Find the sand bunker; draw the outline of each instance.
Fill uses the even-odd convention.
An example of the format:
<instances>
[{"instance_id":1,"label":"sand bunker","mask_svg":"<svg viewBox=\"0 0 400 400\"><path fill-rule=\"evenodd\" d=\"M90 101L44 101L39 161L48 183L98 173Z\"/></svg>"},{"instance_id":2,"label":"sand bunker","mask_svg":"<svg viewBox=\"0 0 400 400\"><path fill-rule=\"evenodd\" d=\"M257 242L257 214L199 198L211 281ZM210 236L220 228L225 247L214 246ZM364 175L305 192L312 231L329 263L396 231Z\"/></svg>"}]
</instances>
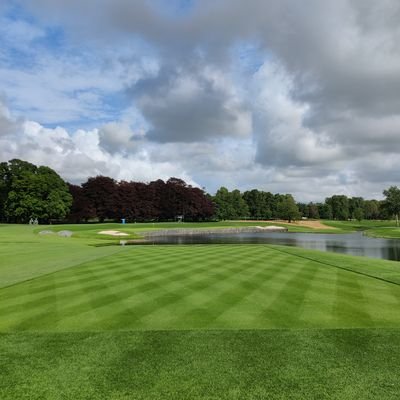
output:
<instances>
[{"instance_id":1,"label":"sand bunker","mask_svg":"<svg viewBox=\"0 0 400 400\"><path fill-rule=\"evenodd\" d=\"M270 231L287 231L287 228L279 226L275 226L272 225L268 226L257 226L255 227L261 230Z\"/></svg>"},{"instance_id":2,"label":"sand bunker","mask_svg":"<svg viewBox=\"0 0 400 400\"><path fill-rule=\"evenodd\" d=\"M98 232L98 234L114 236L129 236L129 234L114 230L104 230L106 231L102 231Z\"/></svg>"},{"instance_id":3,"label":"sand bunker","mask_svg":"<svg viewBox=\"0 0 400 400\"><path fill-rule=\"evenodd\" d=\"M333 230L337 229L337 228L326 225L322 222L317 220L300 220L298 221L293 222L289 225L295 225L302 226L314 229L329 229ZM286 223L283 221L278 221L281 223Z\"/></svg>"}]
</instances>

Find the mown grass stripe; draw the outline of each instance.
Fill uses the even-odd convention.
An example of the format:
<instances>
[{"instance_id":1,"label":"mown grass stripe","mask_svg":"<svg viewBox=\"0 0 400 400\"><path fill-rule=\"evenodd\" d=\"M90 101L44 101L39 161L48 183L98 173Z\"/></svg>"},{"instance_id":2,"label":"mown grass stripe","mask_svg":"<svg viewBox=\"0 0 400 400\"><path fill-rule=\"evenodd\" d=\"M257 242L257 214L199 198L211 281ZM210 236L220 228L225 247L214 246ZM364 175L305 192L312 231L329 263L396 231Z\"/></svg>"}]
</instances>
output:
<instances>
[{"instance_id":1,"label":"mown grass stripe","mask_svg":"<svg viewBox=\"0 0 400 400\"><path fill-rule=\"evenodd\" d=\"M288 252L280 248L275 247L270 245L270 249L271 248L282 253L283 253L308 260L313 261L320 264L347 271L355 274L362 275L366 277L381 281L398 286L400 286L400 283L399 283L395 281L373 275L358 271L348 268L336 265L335 264L320 260L310 257L299 254L294 254L290 252Z\"/></svg>"},{"instance_id":2,"label":"mown grass stripe","mask_svg":"<svg viewBox=\"0 0 400 400\"><path fill-rule=\"evenodd\" d=\"M317 262L276 251L268 246L244 246L179 246L175 249L171 246L158 246L129 248L115 256L84 264L79 268L66 270L42 279L20 285L0 292L0 330L14 331L27 330L43 331L82 330L170 329L243 328L312 327L354 326L398 326L400 318L396 313L400 293L397 286L386 284L358 275L358 288L354 286L354 275L338 269L328 268ZM332 309L336 294L334 290L337 284L341 285L343 290L340 307L347 308L347 312L335 314ZM333 317L325 319L324 310ZM356 314L360 310L360 319ZM352 322L349 316L355 316ZM341 280L337 281L338 272Z\"/></svg>"}]
</instances>

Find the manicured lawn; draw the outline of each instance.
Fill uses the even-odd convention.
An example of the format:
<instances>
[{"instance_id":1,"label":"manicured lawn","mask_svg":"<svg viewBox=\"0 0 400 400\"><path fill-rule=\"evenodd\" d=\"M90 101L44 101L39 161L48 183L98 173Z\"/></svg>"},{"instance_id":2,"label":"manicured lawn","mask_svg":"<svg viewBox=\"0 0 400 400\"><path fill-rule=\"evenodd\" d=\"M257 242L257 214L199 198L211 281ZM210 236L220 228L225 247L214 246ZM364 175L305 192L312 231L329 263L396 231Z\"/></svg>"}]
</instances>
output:
<instances>
[{"instance_id":1,"label":"manicured lawn","mask_svg":"<svg viewBox=\"0 0 400 400\"><path fill-rule=\"evenodd\" d=\"M339 330L223 330L119 332L84 333L34 333L0 334L0 354L2 367L0 371L0 398L4 400L13 399L72 399L76 400L119 399L185 400L212 399L238 400L247 399L335 399L339 400L354 399L398 399L400 391L400 375L398 365L400 354L400 330L383 330L363 329Z\"/></svg>"},{"instance_id":2,"label":"manicured lawn","mask_svg":"<svg viewBox=\"0 0 400 400\"><path fill-rule=\"evenodd\" d=\"M367 259L279 246L257 245L115 246L98 247L89 246L96 241L82 235L75 238L39 237L31 227L1 226L0 231L0 399L310 399L398 399L400 395L400 373L398 369L400 354L400 263ZM70 230L80 231L78 226L69 226Z\"/></svg>"}]
</instances>

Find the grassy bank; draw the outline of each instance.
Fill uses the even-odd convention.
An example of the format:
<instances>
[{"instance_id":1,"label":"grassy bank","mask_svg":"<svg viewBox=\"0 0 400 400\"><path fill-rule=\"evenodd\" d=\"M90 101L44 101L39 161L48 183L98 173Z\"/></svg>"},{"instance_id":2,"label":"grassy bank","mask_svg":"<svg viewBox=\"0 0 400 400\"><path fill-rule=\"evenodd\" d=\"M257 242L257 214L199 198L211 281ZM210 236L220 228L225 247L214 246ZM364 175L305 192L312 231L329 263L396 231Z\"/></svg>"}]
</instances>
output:
<instances>
[{"instance_id":1,"label":"grassy bank","mask_svg":"<svg viewBox=\"0 0 400 400\"><path fill-rule=\"evenodd\" d=\"M336 228L342 232L362 231L368 236L373 237L377 237L393 239L400 239L400 228L396 226L395 221L366 221L323 221L325 225L331 226Z\"/></svg>"},{"instance_id":2,"label":"grassy bank","mask_svg":"<svg viewBox=\"0 0 400 400\"><path fill-rule=\"evenodd\" d=\"M400 374L397 367L400 351L400 269L398 263L279 246L257 245L226 245L102 247L91 246L99 239L77 234L75 239L35 234L35 228L24 226L1 226L0 234L0 399L281 399L397 399L400 394ZM82 226L68 226L77 233Z\"/></svg>"}]
</instances>

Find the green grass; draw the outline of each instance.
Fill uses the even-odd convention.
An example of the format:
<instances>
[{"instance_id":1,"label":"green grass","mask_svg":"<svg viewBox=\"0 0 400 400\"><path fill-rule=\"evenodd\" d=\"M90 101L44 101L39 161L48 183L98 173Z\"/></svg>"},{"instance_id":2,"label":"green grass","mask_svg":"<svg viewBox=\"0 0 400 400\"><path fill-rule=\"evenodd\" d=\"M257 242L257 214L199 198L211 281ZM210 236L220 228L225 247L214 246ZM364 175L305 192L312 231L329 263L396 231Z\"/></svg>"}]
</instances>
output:
<instances>
[{"instance_id":1,"label":"green grass","mask_svg":"<svg viewBox=\"0 0 400 400\"><path fill-rule=\"evenodd\" d=\"M4 400L13 399L134 399L171 400L222 399L231 400L254 399L389 399L398 400L400 389L398 362L400 355L400 336L398 330L279 330L224 331L172 331L40 334L28 333L0 335L0 351L3 367L0 372L0 398Z\"/></svg>"},{"instance_id":2,"label":"green grass","mask_svg":"<svg viewBox=\"0 0 400 400\"><path fill-rule=\"evenodd\" d=\"M0 399L323 399L398 399L400 395L400 374L398 370L400 355L400 268L397 262L375 260L280 246L256 245L230 245L94 247L98 239L80 233L84 230L94 233L93 226L68 226L77 233L76 238L40 237L32 227L0 226ZM111 224L98 229L115 229Z\"/></svg>"},{"instance_id":3,"label":"green grass","mask_svg":"<svg viewBox=\"0 0 400 400\"><path fill-rule=\"evenodd\" d=\"M87 261L103 257L110 254L113 254L121 250L118 246L97 248L89 245L98 242L94 241L73 240L72 238L63 238L56 235L52 236L41 236L34 233L36 229L30 226L12 225L0 225L0 287L8 286L24 280L31 279L42 275L78 265ZM39 231L43 230L48 228L40 227Z\"/></svg>"},{"instance_id":4,"label":"green grass","mask_svg":"<svg viewBox=\"0 0 400 400\"><path fill-rule=\"evenodd\" d=\"M371 221L365 220L363 221L323 221L326 225L334 227L342 232L363 231L368 236L373 237L377 237L393 239L400 239L400 228L396 227L395 221ZM335 231L334 233L340 233Z\"/></svg>"}]
</instances>

